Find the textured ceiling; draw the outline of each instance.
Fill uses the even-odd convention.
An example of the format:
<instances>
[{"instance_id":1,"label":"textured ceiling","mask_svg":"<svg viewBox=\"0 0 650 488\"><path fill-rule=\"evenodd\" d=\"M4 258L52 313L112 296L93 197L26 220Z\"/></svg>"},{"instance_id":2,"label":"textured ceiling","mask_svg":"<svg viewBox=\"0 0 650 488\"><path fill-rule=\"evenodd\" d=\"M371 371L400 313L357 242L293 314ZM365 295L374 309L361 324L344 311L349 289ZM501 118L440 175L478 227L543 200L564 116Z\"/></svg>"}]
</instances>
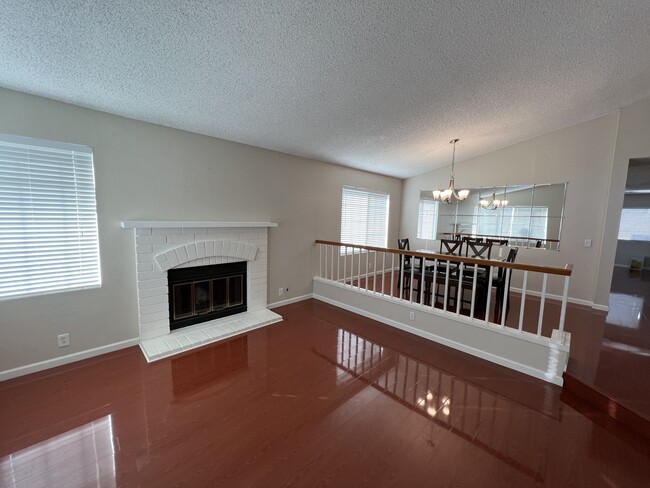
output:
<instances>
[{"instance_id":1,"label":"textured ceiling","mask_svg":"<svg viewBox=\"0 0 650 488\"><path fill-rule=\"evenodd\" d=\"M458 161L606 114L650 95L650 0L579 0L555 2L435 0L385 1L318 1L44 0L1 0L0 5L0 86L35 94L141 120L398 177L413 176L450 163L450 138L459 137Z\"/></svg>"}]
</instances>

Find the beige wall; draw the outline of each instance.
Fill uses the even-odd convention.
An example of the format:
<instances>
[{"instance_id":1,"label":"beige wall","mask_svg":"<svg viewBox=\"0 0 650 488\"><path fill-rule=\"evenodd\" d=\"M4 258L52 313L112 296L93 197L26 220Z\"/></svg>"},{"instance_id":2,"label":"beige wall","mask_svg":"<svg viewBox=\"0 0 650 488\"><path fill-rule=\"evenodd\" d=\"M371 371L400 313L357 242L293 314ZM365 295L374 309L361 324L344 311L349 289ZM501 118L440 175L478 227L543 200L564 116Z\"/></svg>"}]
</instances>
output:
<instances>
[{"instance_id":1,"label":"beige wall","mask_svg":"<svg viewBox=\"0 0 650 488\"><path fill-rule=\"evenodd\" d=\"M520 184L569 182L566 197L565 218L562 231L560 252L541 249L520 249L517 261L559 267L571 262L575 266L569 292L569 297L590 302L594 300L607 200L603 197L608 191L618 127L619 113L614 113L585 123L549 134L475 158L457 163L456 168L457 187L485 187ZM419 190L447 187L450 167L444 167L404 181L403 190L402 213L400 237L416 237ZM591 248L584 248L584 239L590 239L594 242ZM550 293L561 294L560 281ZM461 141L457 147L457 154L462 158L462 134ZM422 247L424 243L415 241L415 248Z\"/></svg>"},{"instance_id":2,"label":"beige wall","mask_svg":"<svg viewBox=\"0 0 650 488\"><path fill-rule=\"evenodd\" d=\"M194 220L271 221L280 225L269 230L269 304L278 301L278 287L289 287L282 300L311 293L314 239L339 240L341 186L350 185L388 192L391 204L389 242L396 242L400 218L401 180L377 175L136 121L0 88L0 132L87 145L94 148L103 285L100 289L56 294L39 297L0 301L0 371L6 370L138 337L137 322L133 231L120 228L120 220ZM70 332L71 346L62 350L56 346L56 335Z\"/></svg>"}]
</instances>

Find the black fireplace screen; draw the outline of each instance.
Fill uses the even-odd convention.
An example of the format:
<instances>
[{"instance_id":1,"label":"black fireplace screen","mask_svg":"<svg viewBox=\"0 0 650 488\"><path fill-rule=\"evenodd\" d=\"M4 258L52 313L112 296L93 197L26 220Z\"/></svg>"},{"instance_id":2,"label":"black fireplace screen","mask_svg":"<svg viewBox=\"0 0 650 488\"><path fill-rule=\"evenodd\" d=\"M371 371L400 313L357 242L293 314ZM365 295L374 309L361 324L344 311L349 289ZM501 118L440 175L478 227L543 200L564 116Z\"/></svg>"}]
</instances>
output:
<instances>
[{"instance_id":1,"label":"black fireplace screen","mask_svg":"<svg viewBox=\"0 0 650 488\"><path fill-rule=\"evenodd\" d=\"M246 276L247 262L238 262L188 268L170 269L168 273L170 324L172 330L210 320L246 311Z\"/></svg>"}]
</instances>

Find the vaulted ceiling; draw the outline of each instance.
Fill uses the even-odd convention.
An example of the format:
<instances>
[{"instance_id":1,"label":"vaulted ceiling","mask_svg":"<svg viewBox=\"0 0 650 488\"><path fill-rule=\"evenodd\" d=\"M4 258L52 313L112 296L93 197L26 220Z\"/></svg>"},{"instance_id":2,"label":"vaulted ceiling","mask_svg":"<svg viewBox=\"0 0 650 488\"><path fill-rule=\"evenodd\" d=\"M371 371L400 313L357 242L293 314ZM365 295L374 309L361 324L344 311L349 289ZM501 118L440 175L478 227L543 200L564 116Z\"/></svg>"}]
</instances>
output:
<instances>
[{"instance_id":1,"label":"vaulted ceiling","mask_svg":"<svg viewBox=\"0 0 650 488\"><path fill-rule=\"evenodd\" d=\"M396 1L274 1L252 0L214 1L148 0L3 0L0 4L0 86L158 124L397 177L410 177L451 162L450 139L459 137L458 161L606 114L650 95L650 3L646 0L577 0L561 2L400 0Z\"/></svg>"}]
</instances>

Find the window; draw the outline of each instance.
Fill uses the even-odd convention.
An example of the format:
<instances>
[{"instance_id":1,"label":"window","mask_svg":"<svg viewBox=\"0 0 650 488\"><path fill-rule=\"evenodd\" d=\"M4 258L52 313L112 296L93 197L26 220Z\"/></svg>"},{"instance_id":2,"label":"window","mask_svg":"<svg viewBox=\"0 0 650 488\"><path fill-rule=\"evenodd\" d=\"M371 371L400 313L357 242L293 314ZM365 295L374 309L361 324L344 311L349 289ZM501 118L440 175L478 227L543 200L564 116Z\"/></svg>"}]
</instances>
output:
<instances>
[{"instance_id":1,"label":"window","mask_svg":"<svg viewBox=\"0 0 650 488\"><path fill-rule=\"evenodd\" d=\"M389 194L349 187L342 188L341 233L341 243L381 247L387 247ZM345 248L341 247L341 253L345 252Z\"/></svg>"},{"instance_id":2,"label":"window","mask_svg":"<svg viewBox=\"0 0 650 488\"><path fill-rule=\"evenodd\" d=\"M650 209L638 208L622 208L621 219L618 239L623 240L650 241Z\"/></svg>"},{"instance_id":3,"label":"window","mask_svg":"<svg viewBox=\"0 0 650 488\"><path fill-rule=\"evenodd\" d=\"M417 238L422 239L435 239L436 237L438 216L438 202L427 199L420 199L419 202Z\"/></svg>"},{"instance_id":4,"label":"window","mask_svg":"<svg viewBox=\"0 0 650 488\"><path fill-rule=\"evenodd\" d=\"M96 206L92 151L89 147L11 136L0 135L0 299L34 295L101 286Z\"/></svg>"}]
</instances>

